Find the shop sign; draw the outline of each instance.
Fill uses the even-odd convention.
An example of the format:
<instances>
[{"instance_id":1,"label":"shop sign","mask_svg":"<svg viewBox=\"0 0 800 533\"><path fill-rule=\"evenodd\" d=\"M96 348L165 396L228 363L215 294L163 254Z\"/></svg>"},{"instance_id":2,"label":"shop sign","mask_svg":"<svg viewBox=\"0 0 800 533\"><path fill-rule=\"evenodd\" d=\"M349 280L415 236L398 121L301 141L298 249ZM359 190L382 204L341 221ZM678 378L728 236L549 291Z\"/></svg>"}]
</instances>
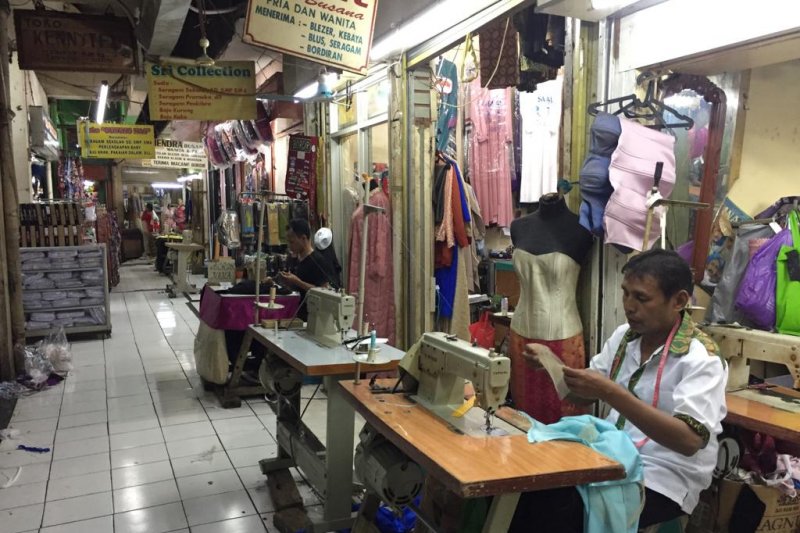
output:
<instances>
[{"instance_id":1,"label":"shop sign","mask_svg":"<svg viewBox=\"0 0 800 533\"><path fill-rule=\"evenodd\" d=\"M78 124L78 138L82 153L82 157L86 158L107 159L151 159L155 158L154 137L154 126L146 125L100 124L81 121Z\"/></svg>"},{"instance_id":2,"label":"shop sign","mask_svg":"<svg viewBox=\"0 0 800 533\"><path fill-rule=\"evenodd\" d=\"M311 212L316 208L317 149L319 141L317 137L298 135L291 135L289 139L289 151L285 187L285 191L288 196L298 200L307 201Z\"/></svg>"},{"instance_id":3,"label":"shop sign","mask_svg":"<svg viewBox=\"0 0 800 533\"><path fill-rule=\"evenodd\" d=\"M312 61L361 74L366 74L368 66L378 0L249 0L243 42L262 46Z\"/></svg>"},{"instance_id":4,"label":"shop sign","mask_svg":"<svg viewBox=\"0 0 800 533\"><path fill-rule=\"evenodd\" d=\"M57 160L60 147L59 138L59 133L53 124L46 110L41 106L31 106L28 108L29 124L29 133L31 149L38 155L48 160Z\"/></svg>"},{"instance_id":5,"label":"shop sign","mask_svg":"<svg viewBox=\"0 0 800 533\"><path fill-rule=\"evenodd\" d=\"M255 63L251 61L220 61L211 66L147 63L146 68L149 102L150 118L154 120L202 120L213 121L236 120L255 120L257 116L255 95L256 89L256 77Z\"/></svg>"},{"instance_id":6,"label":"shop sign","mask_svg":"<svg viewBox=\"0 0 800 533\"><path fill-rule=\"evenodd\" d=\"M137 74L136 42L131 25L126 18L67 14L55 11L23 10L14 9L14 16L19 65L24 70L98 72Z\"/></svg>"},{"instance_id":7,"label":"shop sign","mask_svg":"<svg viewBox=\"0 0 800 533\"><path fill-rule=\"evenodd\" d=\"M205 169L208 165L203 143L197 142L179 141L164 139L155 139L155 158L150 160L142 160L142 167L192 169Z\"/></svg>"}]
</instances>

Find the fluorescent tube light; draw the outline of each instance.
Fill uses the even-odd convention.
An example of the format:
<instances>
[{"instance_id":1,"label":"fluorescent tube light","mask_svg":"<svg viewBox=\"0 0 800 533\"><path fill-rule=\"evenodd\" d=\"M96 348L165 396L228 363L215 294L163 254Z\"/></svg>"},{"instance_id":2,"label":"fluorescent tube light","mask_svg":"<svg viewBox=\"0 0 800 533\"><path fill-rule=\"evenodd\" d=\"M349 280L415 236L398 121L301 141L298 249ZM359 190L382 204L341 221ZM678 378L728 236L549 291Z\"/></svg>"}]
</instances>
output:
<instances>
[{"instance_id":1,"label":"fluorescent tube light","mask_svg":"<svg viewBox=\"0 0 800 533\"><path fill-rule=\"evenodd\" d=\"M591 0L592 8L598 10L618 10L628 6L634 3L639 0Z\"/></svg>"},{"instance_id":2,"label":"fluorescent tube light","mask_svg":"<svg viewBox=\"0 0 800 533\"><path fill-rule=\"evenodd\" d=\"M460 13L469 12L470 6L464 6L464 0L442 0L416 16L396 29L373 45L370 52L370 61L376 63L395 53L403 51L424 42L448 28L447 24L453 25L461 17ZM481 2L488 4L492 2Z\"/></svg>"},{"instance_id":3,"label":"fluorescent tube light","mask_svg":"<svg viewBox=\"0 0 800 533\"><path fill-rule=\"evenodd\" d=\"M319 82L315 81L301 89L293 95L295 98L302 99L307 99L315 97L318 93L319 86Z\"/></svg>"},{"instance_id":4,"label":"fluorescent tube light","mask_svg":"<svg viewBox=\"0 0 800 533\"><path fill-rule=\"evenodd\" d=\"M199 174L188 174L190 175L182 176L177 178L178 182L183 183L195 180L199 180L203 177Z\"/></svg>"},{"instance_id":5,"label":"fluorescent tube light","mask_svg":"<svg viewBox=\"0 0 800 533\"><path fill-rule=\"evenodd\" d=\"M107 80L101 83L100 90L97 105L95 121L97 124L101 124L104 122L104 118L107 102L109 88Z\"/></svg>"},{"instance_id":6,"label":"fluorescent tube light","mask_svg":"<svg viewBox=\"0 0 800 533\"><path fill-rule=\"evenodd\" d=\"M175 182L153 182L150 186L156 189L179 189L183 188L183 184Z\"/></svg>"}]
</instances>

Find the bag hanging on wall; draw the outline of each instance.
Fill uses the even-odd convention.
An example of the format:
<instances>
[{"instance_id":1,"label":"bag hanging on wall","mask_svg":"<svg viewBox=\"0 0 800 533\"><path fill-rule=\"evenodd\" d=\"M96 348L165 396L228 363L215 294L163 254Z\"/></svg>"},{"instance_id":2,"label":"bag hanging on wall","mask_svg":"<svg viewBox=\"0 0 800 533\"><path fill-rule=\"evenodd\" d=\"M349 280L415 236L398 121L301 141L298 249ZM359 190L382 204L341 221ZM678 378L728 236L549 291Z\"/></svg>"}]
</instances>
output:
<instances>
[{"instance_id":1,"label":"bag hanging on wall","mask_svg":"<svg viewBox=\"0 0 800 533\"><path fill-rule=\"evenodd\" d=\"M473 341L483 348L490 349L494 348L495 338L495 329L491 324L489 320L489 311L484 311L478 321L469 326L469 331Z\"/></svg>"},{"instance_id":2,"label":"bag hanging on wall","mask_svg":"<svg viewBox=\"0 0 800 533\"><path fill-rule=\"evenodd\" d=\"M776 267L777 273L776 300L776 328L781 333L800 336L800 218L797 211L792 211L788 218L788 226L792 236L793 242L791 246L783 245L778 254Z\"/></svg>"},{"instance_id":3,"label":"bag hanging on wall","mask_svg":"<svg viewBox=\"0 0 800 533\"><path fill-rule=\"evenodd\" d=\"M759 329L770 330L774 329L776 316L775 308L776 286L776 266L778 253L782 246L791 244L792 237L788 227L776 235L760 248L749 262L747 269L740 285L736 300L736 308Z\"/></svg>"}]
</instances>

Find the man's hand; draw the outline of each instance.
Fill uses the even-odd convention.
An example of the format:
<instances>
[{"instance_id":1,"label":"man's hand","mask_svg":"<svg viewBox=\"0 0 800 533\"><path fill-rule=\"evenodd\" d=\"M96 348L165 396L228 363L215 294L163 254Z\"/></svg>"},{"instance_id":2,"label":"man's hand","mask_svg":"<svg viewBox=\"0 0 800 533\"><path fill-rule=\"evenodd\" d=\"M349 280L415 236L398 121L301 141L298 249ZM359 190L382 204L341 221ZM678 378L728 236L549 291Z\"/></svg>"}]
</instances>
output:
<instances>
[{"instance_id":1,"label":"man's hand","mask_svg":"<svg viewBox=\"0 0 800 533\"><path fill-rule=\"evenodd\" d=\"M539 360L539 356L549 351L552 355L552 351L546 346L536 343L526 345L523 355L525 359L533 368L542 369L543 367Z\"/></svg>"},{"instance_id":2,"label":"man's hand","mask_svg":"<svg viewBox=\"0 0 800 533\"><path fill-rule=\"evenodd\" d=\"M565 382L573 394L582 398L589 400L601 400L606 401L611 393L620 386L599 372L589 369L576 369L565 366L563 369Z\"/></svg>"},{"instance_id":3,"label":"man's hand","mask_svg":"<svg viewBox=\"0 0 800 533\"><path fill-rule=\"evenodd\" d=\"M290 272L280 272L280 279L287 284L292 286L296 286L299 284L300 280L296 275Z\"/></svg>"}]
</instances>

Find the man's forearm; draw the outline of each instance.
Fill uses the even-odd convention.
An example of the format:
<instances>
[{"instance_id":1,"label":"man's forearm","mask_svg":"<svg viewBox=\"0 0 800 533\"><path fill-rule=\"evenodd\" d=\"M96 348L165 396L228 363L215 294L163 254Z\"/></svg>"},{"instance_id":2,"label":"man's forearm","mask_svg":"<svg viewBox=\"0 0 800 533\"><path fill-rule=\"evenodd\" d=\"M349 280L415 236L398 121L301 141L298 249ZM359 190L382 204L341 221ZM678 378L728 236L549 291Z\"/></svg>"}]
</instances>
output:
<instances>
[{"instance_id":1,"label":"man's forearm","mask_svg":"<svg viewBox=\"0 0 800 533\"><path fill-rule=\"evenodd\" d=\"M294 283L296 289L305 292L315 287L315 285L305 282L299 279Z\"/></svg>"},{"instance_id":2,"label":"man's forearm","mask_svg":"<svg viewBox=\"0 0 800 533\"><path fill-rule=\"evenodd\" d=\"M703 439L696 433L683 421L671 415L653 407L638 399L626 389L618 385L606 398L606 402L652 440L672 450L687 456L692 456L703 447Z\"/></svg>"}]
</instances>

